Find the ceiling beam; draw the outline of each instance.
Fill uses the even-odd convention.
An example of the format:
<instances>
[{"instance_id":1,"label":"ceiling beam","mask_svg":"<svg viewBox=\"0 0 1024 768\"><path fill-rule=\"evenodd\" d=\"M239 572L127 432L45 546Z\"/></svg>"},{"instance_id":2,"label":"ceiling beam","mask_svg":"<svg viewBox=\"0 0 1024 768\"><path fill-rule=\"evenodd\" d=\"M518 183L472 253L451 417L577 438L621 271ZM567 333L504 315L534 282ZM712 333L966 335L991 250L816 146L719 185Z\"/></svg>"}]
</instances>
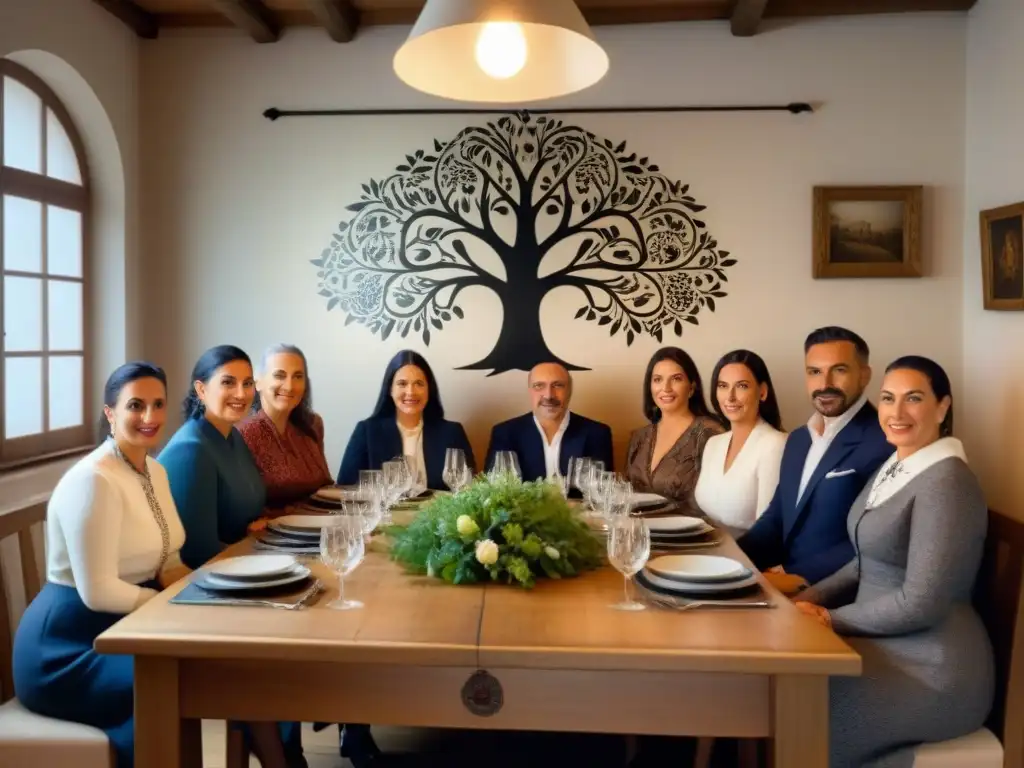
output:
<instances>
[{"instance_id":1,"label":"ceiling beam","mask_svg":"<svg viewBox=\"0 0 1024 768\"><path fill-rule=\"evenodd\" d=\"M927 12L957 12L968 11L976 4L977 0L829 0L772 0L765 15L769 17L798 17Z\"/></svg>"},{"instance_id":2,"label":"ceiling beam","mask_svg":"<svg viewBox=\"0 0 1024 768\"><path fill-rule=\"evenodd\" d=\"M350 0L307 0L310 8L320 24L326 29L329 35L334 42L345 43L350 42L355 36L359 23L359 12L352 4Z\"/></svg>"},{"instance_id":3,"label":"ceiling beam","mask_svg":"<svg viewBox=\"0 0 1024 768\"><path fill-rule=\"evenodd\" d=\"M736 0L733 9L730 21L731 31L734 36L745 37L755 35L763 18L767 4L767 0Z\"/></svg>"},{"instance_id":4,"label":"ceiling beam","mask_svg":"<svg viewBox=\"0 0 1024 768\"><path fill-rule=\"evenodd\" d=\"M134 32L139 38L152 39L157 38L159 27L157 17L141 8L130 0L92 0L99 6L117 18Z\"/></svg>"},{"instance_id":5,"label":"ceiling beam","mask_svg":"<svg viewBox=\"0 0 1024 768\"><path fill-rule=\"evenodd\" d=\"M269 43L279 40L281 29L280 25L273 15L260 0L211 0L213 7L229 20L233 25L246 32L256 43Z\"/></svg>"}]
</instances>

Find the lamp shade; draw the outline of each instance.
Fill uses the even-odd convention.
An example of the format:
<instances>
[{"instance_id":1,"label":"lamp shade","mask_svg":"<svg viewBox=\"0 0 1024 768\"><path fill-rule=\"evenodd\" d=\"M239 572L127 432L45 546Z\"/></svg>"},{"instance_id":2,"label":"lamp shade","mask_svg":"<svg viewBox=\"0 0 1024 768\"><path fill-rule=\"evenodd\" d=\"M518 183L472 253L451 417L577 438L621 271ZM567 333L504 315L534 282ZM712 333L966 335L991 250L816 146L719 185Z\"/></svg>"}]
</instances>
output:
<instances>
[{"instance_id":1,"label":"lamp shade","mask_svg":"<svg viewBox=\"0 0 1024 768\"><path fill-rule=\"evenodd\" d=\"M394 57L394 70L401 80L420 91L455 100L479 102L523 102L547 99L583 90L599 81L608 71L609 61L573 0L428 0L408 38Z\"/></svg>"}]
</instances>

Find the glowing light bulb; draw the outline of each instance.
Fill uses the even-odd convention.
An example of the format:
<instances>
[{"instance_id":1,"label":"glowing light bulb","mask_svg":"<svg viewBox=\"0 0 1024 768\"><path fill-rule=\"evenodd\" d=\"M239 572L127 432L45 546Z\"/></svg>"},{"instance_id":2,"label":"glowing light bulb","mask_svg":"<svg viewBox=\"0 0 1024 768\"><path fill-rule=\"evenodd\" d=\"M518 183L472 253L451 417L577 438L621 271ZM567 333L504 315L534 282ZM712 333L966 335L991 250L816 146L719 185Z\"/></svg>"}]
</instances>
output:
<instances>
[{"instance_id":1,"label":"glowing light bulb","mask_svg":"<svg viewBox=\"0 0 1024 768\"><path fill-rule=\"evenodd\" d=\"M519 73L526 64L527 54L527 45L525 35L521 25L515 22L489 22L484 25L477 39L475 50L475 58L482 71L494 79L507 79Z\"/></svg>"}]
</instances>

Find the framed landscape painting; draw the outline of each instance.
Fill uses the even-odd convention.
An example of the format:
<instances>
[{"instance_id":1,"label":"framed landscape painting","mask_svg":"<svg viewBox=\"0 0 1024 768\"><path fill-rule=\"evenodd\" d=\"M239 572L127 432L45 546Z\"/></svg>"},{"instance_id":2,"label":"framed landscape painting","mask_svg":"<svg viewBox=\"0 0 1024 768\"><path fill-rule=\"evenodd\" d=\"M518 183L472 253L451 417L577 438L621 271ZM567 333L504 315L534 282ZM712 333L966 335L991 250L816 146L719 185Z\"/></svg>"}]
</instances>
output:
<instances>
[{"instance_id":1,"label":"framed landscape painting","mask_svg":"<svg viewBox=\"0 0 1024 768\"><path fill-rule=\"evenodd\" d=\"M814 190L813 221L813 277L820 278L919 277L923 274L921 248L923 186L860 186L846 187L816 186Z\"/></svg>"},{"instance_id":2,"label":"framed landscape painting","mask_svg":"<svg viewBox=\"0 0 1024 768\"><path fill-rule=\"evenodd\" d=\"M982 272L983 276L984 308L990 310L1011 310L1024 311L1024 202L980 212L980 221Z\"/></svg>"}]
</instances>

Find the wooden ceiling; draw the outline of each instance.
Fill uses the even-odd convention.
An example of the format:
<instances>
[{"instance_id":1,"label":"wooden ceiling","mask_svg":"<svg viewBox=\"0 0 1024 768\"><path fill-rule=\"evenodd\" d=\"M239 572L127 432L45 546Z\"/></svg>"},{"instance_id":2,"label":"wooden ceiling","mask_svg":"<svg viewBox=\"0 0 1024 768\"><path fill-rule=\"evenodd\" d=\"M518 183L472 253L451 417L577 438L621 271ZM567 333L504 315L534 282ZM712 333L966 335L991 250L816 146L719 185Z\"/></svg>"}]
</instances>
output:
<instances>
[{"instance_id":1,"label":"wooden ceiling","mask_svg":"<svg viewBox=\"0 0 1024 768\"><path fill-rule=\"evenodd\" d=\"M412 25L425 0L91 0L117 17L143 38L156 39L160 29L183 27L235 27L261 44L277 41L288 27L309 26L321 27L336 42L347 42L353 39L360 27L379 25ZM730 20L732 35L749 36L755 34L763 19L775 17L799 17L935 11L968 11L977 0L576 0L591 25L713 20Z\"/></svg>"}]
</instances>

